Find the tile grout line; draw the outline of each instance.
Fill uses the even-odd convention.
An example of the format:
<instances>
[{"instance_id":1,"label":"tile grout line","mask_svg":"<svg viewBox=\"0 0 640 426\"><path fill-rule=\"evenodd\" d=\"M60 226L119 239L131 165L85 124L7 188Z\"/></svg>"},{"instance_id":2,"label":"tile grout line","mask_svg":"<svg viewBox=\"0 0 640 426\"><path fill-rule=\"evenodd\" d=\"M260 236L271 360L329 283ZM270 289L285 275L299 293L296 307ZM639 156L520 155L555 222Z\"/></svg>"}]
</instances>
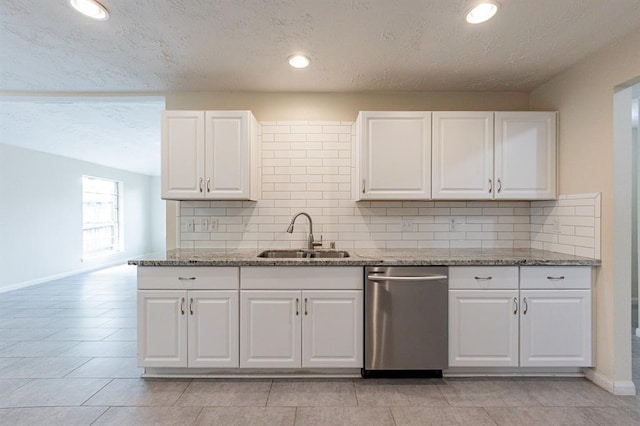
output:
<instances>
[{"instance_id":1,"label":"tile grout line","mask_svg":"<svg viewBox=\"0 0 640 426\"><path fill-rule=\"evenodd\" d=\"M93 425L112 408L111 406L107 406L103 412L95 419L89 424Z\"/></svg>"}]
</instances>

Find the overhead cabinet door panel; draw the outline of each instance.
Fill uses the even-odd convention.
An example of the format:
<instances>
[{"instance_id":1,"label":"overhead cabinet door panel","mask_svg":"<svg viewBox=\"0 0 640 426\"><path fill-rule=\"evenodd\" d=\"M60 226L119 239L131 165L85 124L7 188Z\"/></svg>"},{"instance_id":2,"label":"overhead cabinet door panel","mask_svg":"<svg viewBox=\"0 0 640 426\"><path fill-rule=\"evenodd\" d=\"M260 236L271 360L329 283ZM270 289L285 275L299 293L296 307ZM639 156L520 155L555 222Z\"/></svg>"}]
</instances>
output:
<instances>
[{"instance_id":1,"label":"overhead cabinet door panel","mask_svg":"<svg viewBox=\"0 0 640 426\"><path fill-rule=\"evenodd\" d=\"M556 197L556 114L552 112L501 112L496 114L495 166L496 198L503 199L552 199Z\"/></svg>"},{"instance_id":2,"label":"overhead cabinet door panel","mask_svg":"<svg viewBox=\"0 0 640 426\"><path fill-rule=\"evenodd\" d=\"M225 194L229 198L248 198L247 192L249 177L249 147L248 128L249 118L247 112L218 112L206 114L206 159L207 181L207 192L221 195Z\"/></svg>"},{"instance_id":3,"label":"overhead cabinet door panel","mask_svg":"<svg viewBox=\"0 0 640 426\"><path fill-rule=\"evenodd\" d=\"M493 182L493 112L434 112L433 117L433 165L432 198L437 199L491 199Z\"/></svg>"},{"instance_id":4,"label":"overhead cabinet door panel","mask_svg":"<svg viewBox=\"0 0 640 426\"><path fill-rule=\"evenodd\" d=\"M419 112L385 112L373 113L362 113L359 119L361 178L359 183L360 199L428 199L430 195L431 151L430 145L431 123L431 114Z\"/></svg>"},{"instance_id":5,"label":"overhead cabinet door panel","mask_svg":"<svg viewBox=\"0 0 640 426\"><path fill-rule=\"evenodd\" d=\"M204 127L204 113L200 111L164 111L162 115L162 198L183 199L200 199L205 196L202 190L204 171Z\"/></svg>"}]
</instances>

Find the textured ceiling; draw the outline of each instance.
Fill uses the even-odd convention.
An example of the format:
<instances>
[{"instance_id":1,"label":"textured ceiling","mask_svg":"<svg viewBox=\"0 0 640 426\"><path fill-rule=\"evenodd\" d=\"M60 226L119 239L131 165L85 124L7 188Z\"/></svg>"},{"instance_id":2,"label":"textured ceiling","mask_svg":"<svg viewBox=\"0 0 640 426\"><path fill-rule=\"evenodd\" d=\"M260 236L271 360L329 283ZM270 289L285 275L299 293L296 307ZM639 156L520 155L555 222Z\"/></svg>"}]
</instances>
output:
<instances>
[{"instance_id":1,"label":"textured ceiling","mask_svg":"<svg viewBox=\"0 0 640 426\"><path fill-rule=\"evenodd\" d=\"M464 15L474 0L102 0L112 17L104 22L89 20L73 10L66 0L1 0L0 5L0 91L10 96L0 97L0 143L13 144L147 174L159 174L159 110L164 109L164 100L68 97L74 93L136 93L214 90L263 91L369 91L496 90L530 91L599 48L640 27L640 0L499 0L501 8L495 19L474 27L464 22ZM295 70L286 65L286 58L295 52L310 55L313 64L306 70ZM64 97L31 98L22 95L60 92Z\"/></svg>"},{"instance_id":2,"label":"textured ceiling","mask_svg":"<svg viewBox=\"0 0 640 426\"><path fill-rule=\"evenodd\" d=\"M73 10L66 0L3 0L0 4L0 40L2 51L0 91L47 91L130 92L208 90L280 91L497 90L529 91L590 53L640 26L640 0L501 0L501 8L494 20L473 27L464 21L465 12L474 0L102 0L112 17L104 22L87 19ZM295 51L311 56L312 66L306 70L292 70L284 60Z\"/></svg>"},{"instance_id":3,"label":"textured ceiling","mask_svg":"<svg viewBox=\"0 0 640 426\"><path fill-rule=\"evenodd\" d=\"M136 172L148 175L160 175L160 112L165 109L164 97L105 98L85 97L44 98L4 97L0 99L0 143L19 146L25 148L78 159L102 165Z\"/></svg>"}]
</instances>

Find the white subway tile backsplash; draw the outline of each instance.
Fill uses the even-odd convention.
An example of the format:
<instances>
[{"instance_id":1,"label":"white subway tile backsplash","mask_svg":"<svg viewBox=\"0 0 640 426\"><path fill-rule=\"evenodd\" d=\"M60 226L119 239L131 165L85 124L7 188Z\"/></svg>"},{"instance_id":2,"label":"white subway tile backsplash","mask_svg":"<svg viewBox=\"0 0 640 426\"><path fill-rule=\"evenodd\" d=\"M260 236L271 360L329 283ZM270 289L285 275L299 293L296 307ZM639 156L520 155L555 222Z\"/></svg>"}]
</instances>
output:
<instances>
[{"instance_id":1,"label":"white subway tile backsplash","mask_svg":"<svg viewBox=\"0 0 640 426\"><path fill-rule=\"evenodd\" d=\"M355 166L355 127L352 122L262 121L262 133L259 138L262 147L261 200L256 202L238 201L187 201L179 203L176 219L179 245L186 248L250 248L254 249L303 247L306 243L307 225L297 226L293 235L285 232L292 216L302 210L312 215L316 239L322 234L324 242L335 241L338 248L537 248L599 258L600 244L600 194L582 194L562 196L557 201L351 201L352 174ZM208 230L207 221L214 218L218 220L218 230Z\"/></svg>"}]
</instances>

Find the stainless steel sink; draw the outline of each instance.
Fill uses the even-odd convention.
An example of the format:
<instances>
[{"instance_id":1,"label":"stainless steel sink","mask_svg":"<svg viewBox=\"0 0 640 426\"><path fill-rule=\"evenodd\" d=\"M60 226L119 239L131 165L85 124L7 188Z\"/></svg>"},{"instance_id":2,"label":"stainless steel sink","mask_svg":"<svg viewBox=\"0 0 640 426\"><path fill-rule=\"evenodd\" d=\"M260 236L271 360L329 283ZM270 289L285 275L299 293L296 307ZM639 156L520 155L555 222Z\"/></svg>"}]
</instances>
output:
<instances>
[{"instance_id":1,"label":"stainless steel sink","mask_svg":"<svg viewBox=\"0 0 640 426\"><path fill-rule=\"evenodd\" d=\"M346 258L350 257L349 253L347 251L335 250L326 251L322 250L323 251L313 251L312 253L312 257L315 258Z\"/></svg>"},{"instance_id":2,"label":"stainless steel sink","mask_svg":"<svg viewBox=\"0 0 640 426\"><path fill-rule=\"evenodd\" d=\"M267 250L258 254L258 257L265 258L280 258L284 259L289 258L346 258L351 257L347 251L337 250L315 250L313 251L309 250L293 249L289 250L285 249L283 250Z\"/></svg>"},{"instance_id":3,"label":"stainless steel sink","mask_svg":"<svg viewBox=\"0 0 640 426\"><path fill-rule=\"evenodd\" d=\"M307 258L308 251L304 250L266 250L257 255L258 257L265 258Z\"/></svg>"}]
</instances>

